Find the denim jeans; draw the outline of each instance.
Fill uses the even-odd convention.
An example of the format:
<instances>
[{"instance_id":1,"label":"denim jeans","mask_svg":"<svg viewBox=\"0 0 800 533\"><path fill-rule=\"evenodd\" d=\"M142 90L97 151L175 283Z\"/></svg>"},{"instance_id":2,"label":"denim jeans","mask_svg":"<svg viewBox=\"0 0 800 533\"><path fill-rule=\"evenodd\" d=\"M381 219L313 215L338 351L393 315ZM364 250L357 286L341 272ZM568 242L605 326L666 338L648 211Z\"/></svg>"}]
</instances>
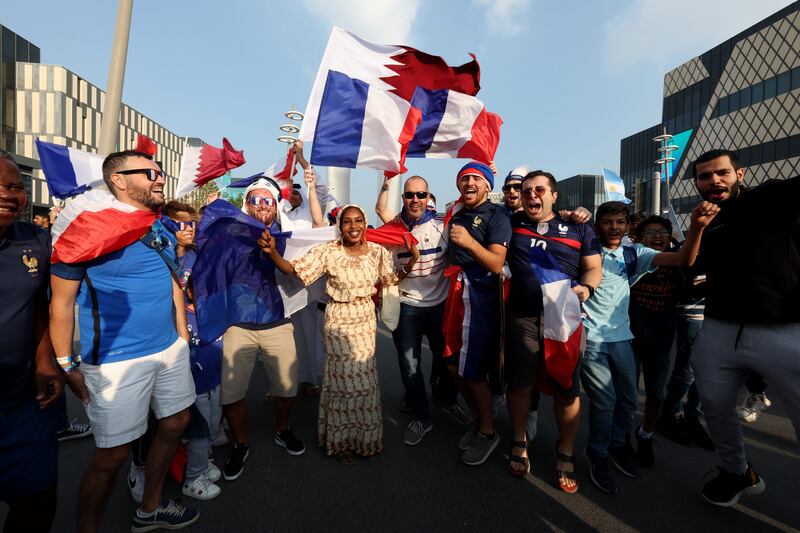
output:
<instances>
[{"instance_id":1,"label":"denim jeans","mask_svg":"<svg viewBox=\"0 0 800 533\"><path fill-rule=\"evenodd\" d=\"M399 323L392 336L397 350L401 376L405 389L404 401L411 411L415 419L430 420L429 408L422 367L422 337L427 337L432 354L431 382L433 395L441 402L447 405L455 403L457 391L443 359L444 339L442 332L442 322L445 305L444 301L434 306L427 307L413 306L401 303Z\"/></svg>"},{"instance_id":2,"label":"denim jeans","mask_svg":"<svg viewBox=\"0 0 800 533\"><path fill-rule=\"evenodd\" d=\"M205 393L198 394L195 403L197 409L202 416L209 428L209 437L189 438L186 442L187 455L186 476L187 482L191 482L209 469L209 462L210 443L219 427L220 403L220 387L218 386Z\"/></svg>"},{"instance_id":3,"label":"denim jeans","mask_svg":"<svg viewBox=\"0 0 800 533\"><path fill-rule=\"evenodd\" d=\"M581 368L581 381L584 389L590 400L589 413L589 435L587 446L590 456L597 458L607 457L609 448L616 448L625 444L625 437L630 433L637 404L637 367L631 341L607 342L595 342L587 340Z\"/></svg>"},{"instance_id":4,"label":"denim jeans","mask_svg":"<svg viewBox=\"0 0 800 533\"><path fill-rule=\"evenodd\" d=\"M694 386L694 375L690 363L691 354L695 339L703 324L703 319L692 319L678 314L676 322L676 357L671 377L667 387L667 394L663 408L665 416L675 416L681 411L681 402L684 396L688 394L684 410L685 416L697 418L700 414L698 409L699 401L696 386Z\"/></svg>"}]
</instances>

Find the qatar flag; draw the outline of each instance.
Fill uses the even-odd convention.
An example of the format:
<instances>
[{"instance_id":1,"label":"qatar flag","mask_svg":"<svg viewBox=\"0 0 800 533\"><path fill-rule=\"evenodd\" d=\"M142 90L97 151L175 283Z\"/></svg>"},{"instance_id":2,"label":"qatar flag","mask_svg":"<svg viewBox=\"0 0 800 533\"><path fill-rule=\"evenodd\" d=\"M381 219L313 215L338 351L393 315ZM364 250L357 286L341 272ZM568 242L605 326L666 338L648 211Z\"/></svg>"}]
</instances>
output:
<instances>
[{"instance_id":1,"label":"qatar flag","mask_svg":"<svg viewBox=\"0 0 800 533\"><path fill-rule=\"evenodd\" d=\"M243 165L245 160L243 151L236 151L226 138L222 139L223 148L219 148L206 144L199 147L188 146L188 139L184 146L183 156L175 196L180 197L185 196L194 190L214 179L222 176L228 171Z\"/></svg>"}]
</instances>

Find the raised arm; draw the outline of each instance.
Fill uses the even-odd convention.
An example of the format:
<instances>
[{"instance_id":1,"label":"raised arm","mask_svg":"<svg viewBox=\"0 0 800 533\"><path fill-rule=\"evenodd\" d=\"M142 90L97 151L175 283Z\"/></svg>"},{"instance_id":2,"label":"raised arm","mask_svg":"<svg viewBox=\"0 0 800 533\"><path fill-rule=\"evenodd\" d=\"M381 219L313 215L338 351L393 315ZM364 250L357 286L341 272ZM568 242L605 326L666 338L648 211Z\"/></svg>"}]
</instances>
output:
<instances>
[{"instance_id":1,"label":"raised arm","mask_svg":"<svg viewBox=\"0 0 800 533\"><path fill-rule=\"evenodd\" d=\"M294 151L298 162L305 171L310 165L304 156L303 148L304 144L302 140L298 139L293 146Z\"/></svg>"},{"instance_id":2,"label":"raised arm","mask_svg":"<svg viewBox=\"0 0 800 533\"><path fill-rule=\"evenodd\" d=\"M664 252L660 253L653 258L653 265L658 266L674 266L687 267L693 265L697 257L699 251L702 234L705 228L713 219L719 211L719 207L709 202L703 201L694 208L691 215L691 220L690 227L683 245L677 252Z\"/></svg>"},{"instance_id":3,"label":"raised arm","mask_svg":"<svg viewBox=\"0 0 800 533\"><path fill-rule=\"evenodd\" d=\"M378 195L375 209L378 216L384 224L392 220L396 214L388 208L388 193L390 186L390 181L394 178L386 177Z\"/></svg>"},{"instance_id":4,"label":"raised arm","mask_svg":"<svg viewBox=\"0 0 800 533\"><path fill-rule=\"evenodd\" d=\"M316 175L313 167L309 166L304 171L304 180L307 186L308 192L309 209L312 217L312 224L315 228L327 226L324 220L322 210L316 188Z\"/></svg>"}]
</instances>

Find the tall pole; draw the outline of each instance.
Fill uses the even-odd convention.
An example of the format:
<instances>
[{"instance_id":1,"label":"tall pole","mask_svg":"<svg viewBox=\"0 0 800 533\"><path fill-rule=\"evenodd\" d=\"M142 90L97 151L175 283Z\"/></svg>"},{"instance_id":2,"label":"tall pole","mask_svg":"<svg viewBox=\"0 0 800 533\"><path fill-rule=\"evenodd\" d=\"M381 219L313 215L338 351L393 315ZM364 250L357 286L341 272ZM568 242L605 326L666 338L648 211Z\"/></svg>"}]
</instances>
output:
<instances>
[{"instance_id":1,"label":"tall pole","mask_svg":"<svg viewBox=\"0 0 800 533\"><path fill-rule=\"evenodd\" d=\"M107 155L115 151L117 143L119 128L119 119L129 37L132 14L133 0L118 0L118 10L111 56L105 102L103 112L98 150L101 155Z\"/></svg>"}]
</instances>

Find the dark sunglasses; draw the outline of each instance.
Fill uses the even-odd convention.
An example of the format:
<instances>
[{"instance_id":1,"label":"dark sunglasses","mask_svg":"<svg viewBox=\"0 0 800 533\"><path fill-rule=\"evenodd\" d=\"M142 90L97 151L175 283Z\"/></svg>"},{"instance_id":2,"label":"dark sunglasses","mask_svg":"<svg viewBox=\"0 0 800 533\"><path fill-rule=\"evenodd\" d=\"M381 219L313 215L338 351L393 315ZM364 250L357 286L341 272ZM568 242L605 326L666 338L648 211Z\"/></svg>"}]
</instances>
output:
<instances>
[{"instance_id":1,"label":"dark sunglasses","mask_svg":"<svg viewBox=\"0 0 800 533\"><path fill-rule=\"evenodd\" d=\"M257 196L251 196L248 201L250 205L257 207L263 205L267 207L273 206L275 202L274 198L269 198Z\"/></svg>"},{"instance_id":2,"label":"dark sunglasses","mask_svg":"<svg viewBox=\"0 0 800 533\"><path fill-rule=\"evenodd\" d=\"M521 183L519 184L511 184L505 185L501 188L504 193L513 190L518 192L520 191L522 186Z\"/></svg>"},{"instance_id":3,"label":"dark sunglasses","mask_svg":"<svg viewBox=\"0 0 800 533\"><path fill-rule=\"evenodd\" d=\"M643 231L643 236L651 237L660 236L666 237L670 235L669 231L665 229L651 229Z\"/></svg>"},{"instance_id":4,"label":"dark sunglasses","mask_svg":"<svg viewBox=\"0 0 800 533\"><path fill-rule=\"evenodd\" d=\"M152 182L156 181L160 177L166 179L166 174L161 170L149 168L145 169L131 169L118 171L115 173L125 175L140 174L145 174L148 180Z\"/></svg>"},{"instance_id":5,"label":"dark sunglasses","mask_svg":"<svg viewBox=\"0 0 800 533\"><path fill-rule=\"evenodd\" d=\"M408 191L403 193L403 197L408 200L412 200L415 196L416 198L421 200L426 198L430 195L429 194L428 192L420 191L416 192Z\"/></svg>"},{"instance_id":6,"label":"dark sunglasses","mask_svg":"<svg viewBox=\"0 0 800 533\"><path fill-rule=\"evenodd\" d=\"M184 231L188 229L195 229L195 222L193 221L186 222L180 221L182 222L178 222L179 230L180 231Z\"/></svg>"}]
</instances>

